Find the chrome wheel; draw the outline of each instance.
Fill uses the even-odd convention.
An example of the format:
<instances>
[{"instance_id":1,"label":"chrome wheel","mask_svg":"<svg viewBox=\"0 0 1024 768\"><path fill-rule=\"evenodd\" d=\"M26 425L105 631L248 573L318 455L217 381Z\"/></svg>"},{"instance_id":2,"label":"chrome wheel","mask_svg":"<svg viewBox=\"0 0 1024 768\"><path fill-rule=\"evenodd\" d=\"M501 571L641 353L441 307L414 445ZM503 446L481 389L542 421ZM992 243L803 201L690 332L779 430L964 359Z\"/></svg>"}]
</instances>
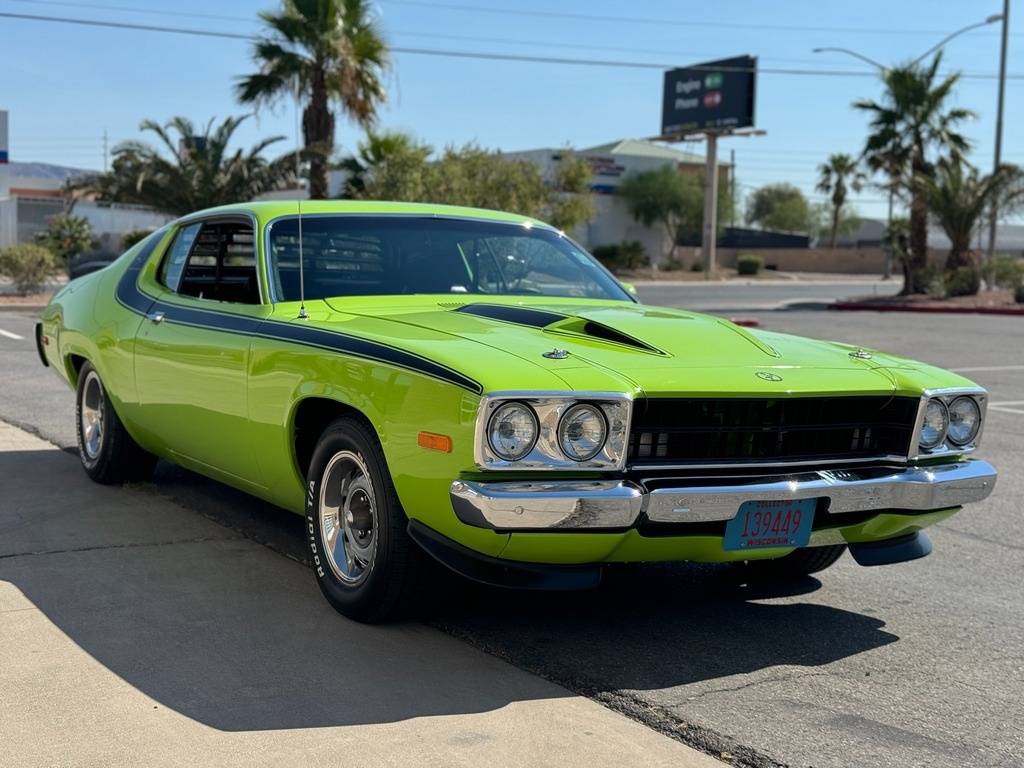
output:
<instances>
[{"instance_id":1,"label":"chrome wheel","mask_svg":"<svg viewBox=\"0 0 1024 768\"><path fill-rule=\"evenodd\" d=\"M332 457L324 471L319 498L319 524L327 561L332 571L338 579L350 586L363 581L372 569L376 553L377 511L371 478L362 457L350 451L341 451Z\"/></svg>"},{"instance_id":2,"label":"chrome wheel","mask_svg":"<svg viewBox=\"0 0 1024 768\"><path fill-rule=\"evenodd\" d=\"M105 393L99 377L95 371L89 371L81 390L80 415L80 427L82 448L87 459L92 461L98 458L102 448L104 433L104 426L103 422Z\"/></svg>"}]
</instances>

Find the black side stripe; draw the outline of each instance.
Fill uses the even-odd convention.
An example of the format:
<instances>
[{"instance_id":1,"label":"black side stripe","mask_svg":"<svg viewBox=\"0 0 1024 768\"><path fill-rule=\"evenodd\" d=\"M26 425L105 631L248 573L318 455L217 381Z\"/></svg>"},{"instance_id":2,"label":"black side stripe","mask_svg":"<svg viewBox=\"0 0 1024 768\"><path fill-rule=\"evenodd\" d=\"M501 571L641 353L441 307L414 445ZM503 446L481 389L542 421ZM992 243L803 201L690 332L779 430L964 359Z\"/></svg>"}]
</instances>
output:
<instances>
[{"instance_id":1,"label":"black side stripe","mask_svg":"<svg viewBox=\"0 0 1024 768\"><path fill-rule=\"evenodd\" d=\"M151 312L164 312L164 322L247 336L252 336L293 343L355 357L372 360L418 372L480 394L483 390L480 383L444 365L404 350L340 332L280 321L253 318L222 311L192 308L158 300L142 291L137 284L142 267L152 252L153 248L144 248L125 272L117 285L116 296L118 302L131 311L144 316Z\"/></svg>"}]
</instances>

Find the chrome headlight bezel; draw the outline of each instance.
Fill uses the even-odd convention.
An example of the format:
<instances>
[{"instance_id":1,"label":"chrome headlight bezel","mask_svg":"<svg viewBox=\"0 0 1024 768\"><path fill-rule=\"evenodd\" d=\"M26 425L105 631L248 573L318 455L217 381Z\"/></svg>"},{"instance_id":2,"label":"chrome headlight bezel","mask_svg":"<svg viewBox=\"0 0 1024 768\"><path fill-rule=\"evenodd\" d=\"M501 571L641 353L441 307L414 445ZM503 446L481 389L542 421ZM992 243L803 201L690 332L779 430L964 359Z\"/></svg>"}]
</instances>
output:
<instances>
[{"instance_id":1,"label":"chrome headlight bezel","mask_svg":"<svg viewBox=\"0 0 1024 768\"><path fill-rule=\"evenodd\" d=\"M488 471L529 470L552 471L594 470L605 471L620 471L625 469L633 399L631 394L612 392L579 392L519 391L490 393L482 398L477 412L474 456L477 469ZM532 409L539 426L539 434L532 448L523 458L512 461L501 458L491 448L488 438L488 425L493 414L502 406L511 401L522 403ZM606 433L604 444L592 457L581 461L574 460L563 452L560 446L559 430L564 415L576 405L588 405L597 409L605 419Z\"/></svg>"},{"instance_id":2,"label":"chrome headlight bezel","mask_svg":"<svg viewBox=\"0 0 1024 768\"><path fill-rule=\"evenodd\" d=\"M922 395L912 436L912 443L908 457L910 461L946 456L954 456L970 453L976 450L980 442L984 428L987 403L987 392L979 387L959 387L927 390ZM948 438L948 413L950 404L961 397L971 398L978 408L980 419L978 430L971 440L962 444L955 443ZM920 444L920 437L926 409L931 399L941 402L947 413L947 427L941 441L933 447L925 447Z\"/></svg>"}]
</instances>

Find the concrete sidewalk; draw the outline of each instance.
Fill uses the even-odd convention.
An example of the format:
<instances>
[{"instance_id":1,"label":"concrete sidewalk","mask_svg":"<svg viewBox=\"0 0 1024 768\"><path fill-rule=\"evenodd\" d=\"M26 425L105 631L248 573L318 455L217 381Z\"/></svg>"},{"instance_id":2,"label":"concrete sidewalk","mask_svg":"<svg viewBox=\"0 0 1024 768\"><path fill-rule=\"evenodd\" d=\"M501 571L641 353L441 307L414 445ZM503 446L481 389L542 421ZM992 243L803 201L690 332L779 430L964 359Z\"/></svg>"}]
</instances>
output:
<instances>
[{"instance_id":1,"label":"concrete sidewalk","mask_svg":"<svg viewBox=\"0 0 1024 768\"><path fill-rule=\"evenodd\" d=\"M141 488L104 488L88 481L74 457L0 421L0 761L6 766L240 766L318 764L409 766L721 766L719 762L598 705L419 624L368 627L349 622L327 607L305 567Z\"/></svg>"}]
</instances>

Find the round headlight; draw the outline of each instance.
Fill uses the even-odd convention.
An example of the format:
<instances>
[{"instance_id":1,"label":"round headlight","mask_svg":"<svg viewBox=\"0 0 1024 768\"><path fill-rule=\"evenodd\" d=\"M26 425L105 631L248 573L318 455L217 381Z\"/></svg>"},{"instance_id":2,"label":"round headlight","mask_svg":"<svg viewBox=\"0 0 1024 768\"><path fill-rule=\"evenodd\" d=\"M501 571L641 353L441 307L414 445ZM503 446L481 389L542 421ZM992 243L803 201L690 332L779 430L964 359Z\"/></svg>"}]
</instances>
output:
<instances>
[{"instance_id":1,"label":"round headlight","mask_svg":"<svg viewBox=\"0 0 1024 768\"><path fill-rule=\"evenodd\" d=\"M537 419L533 411L527 405L517 402L510 402L502 405L493 413L488 424L488 441L493 452L499 457L507 461L515 461L523 458L532 450L537 439L539 430Z\"/></svg>"},{"instance_id":2,"label":"round headlight","mask_svg":"<svg viewBox=\"0 0 1024 768\"><path fill-rule=\"evenodd\" d=\"M582 404L571 407L563 416L558 427L559 446L567 457L576 461L586 461L594 457L603 448L607 435L607 423L602 411L593 405Z\"/></svg>"},{"instance_id":3,"label":"round headlight","mask_svg":"<svg viewBox=\"0 0 1024 768\"><path fill-rule=\"evenodd\" d=\"M962 396L953 400L948 409L949 413L948 439L957 446L965 445L973 441L977 435L981 424L981 415L979 406L973 398Z\"/></svg>"},{"instance_id":4,"label":"round headlight","mask_svg":"<svg viewBox=\"0 0 1024 768\"><path fill-rule=\"evenodd\" d=\"M932 399L927 402L924 418L919 437L919 443L922 448L931 449L940 445L945 437L949 421L949 415L945 405L940 399Z\"/></svg>"}]
</instances>

